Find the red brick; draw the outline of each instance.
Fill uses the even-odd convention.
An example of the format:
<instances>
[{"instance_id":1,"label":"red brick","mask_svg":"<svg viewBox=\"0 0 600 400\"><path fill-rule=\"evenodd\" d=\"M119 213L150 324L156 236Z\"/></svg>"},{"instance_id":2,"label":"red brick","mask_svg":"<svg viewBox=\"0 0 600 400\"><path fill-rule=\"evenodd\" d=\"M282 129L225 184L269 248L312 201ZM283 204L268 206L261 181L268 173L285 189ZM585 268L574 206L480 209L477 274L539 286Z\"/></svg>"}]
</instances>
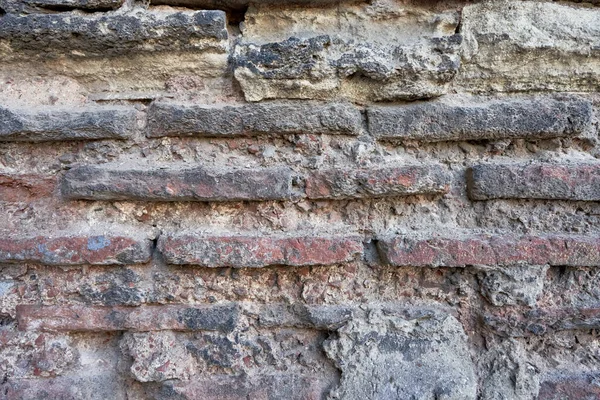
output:
<instances>
[{"instance_id":1,"label":"red brick","mask_svg":"<svg viewBox=\"0 0 600 400\"><path fill-rule=\"evenodd\" d=\"M224 170L200 168L172 169L139 169L125 170L85 166L75 168L66 172L61 188L63 195L70 199L105 200L185 201L197 201L282 200L296 197L292 187L292 171L287 168L271 168Z\"/></svg>"},{"instance_id":2,"label":"red brick","mask_svg":"<svg viewBox=\"0 0 600 400\"><path fill-rule=\"evenodd\" d=\"M600 329L600 308L581 308L567 307L565 308L535 309L522 312L512 309L504 310L491 314L486 314L484 317L485 324L497 333L505 336L522 337L534 335L542 335L558 331L578 329L585 330L596 329Z\"/></svg>"},{"instance_id":3,"label":"red brick","mask_svg":"<svg viewBox=\"0 0 600 400\"><path fill-rule=\"evenodd\" d=\"M598 383L599 376L596 374L573 373L567 372L568 373L550 376L541 382L539 391L538 400L596 400L600 399L600 386Z\"/></svg>"},{"instance_id":4,"label":"red brick","mask_svg":"<svg viewBox=\"0 0 600 400\"><path fill-rule=\"evenodd\" d=\"M153 305L134 307L117 306L113 307L77 305L55 306L21 305L16 307L19 330L51 331L154 331L163 330L192 331L201 330L230 332L235 328L238 319L239 309L235 304L216 304L204 306L170 305Z\"/></svg>"},{"instance_id":5,"label":"red brick","mask_svg":"<svg viewBox=\"0 0 600 400\"><path fill-rule=\"evenodd\" d=\"M594 235L543 234L537 235L462 235L457 234L453 237L434 236L424 238L420 237L402 236L383 238L376 243L384 262L397 266L460 267L471 265L508 265L523 264L561 266L600 266L600 236Z\"/></svg>"},{"instance_id":6,"label":"red brick","mask_svg":"<svg viewBox=\"0 0 600 400\"><path fill-rule=\"evenodd\" d=\"M562 164L548 163L533 163L529 164L483 164L472 167L468 172L468 179L469 197L474 200L484 200L504 198L564 200L587 201L600 201L600 163L566 163Z\"/></svg>"},{"instance_id":7,"label":"red brick","mask_svg":"<svg viewBox=\"0 0 600 400\"><path fill-rule=\"evenodd\" d=\"M151 240L126 236L114 235L70 235L60 236L52 236L8 237L0 238L0 262L33 262L51 265L119 265L145 263L150 260L152 249L152 244Z\"/></svg>"},{"instance_id":8,"label":"red brick","mask_svg":"<svg viewBox=\"0 0 600 400\"><path fill-rule=\"evenodd\" d=\"M13 202L28 202L39 198L50 197L56 188L57 179L53 176L46 176L34 174L16 174L0 173L0 201Z\"/></svg>"},{"instance_id":9,"label":"red brick","mask_svg":"<svg viewBox=\"0 0 600 400\"><path fill-rule=\"evenodd\" d=\"M306 194L309 199L347 198L374 197L405 196L422 194L435 195L444 194L449 191L450 181L450 175L440 166L429 165L425 166L405 166L365 169L334 169L316 172L309 175L306 179Z\"/></svg>"},{"instance_id":10,"label":"red brick","mask_svg":"<svg viewBox=\"0 0 600 400\"><path fill-rule=\"evenodd\" d=\"M168 264L187 265L196 265L206 267L263 267L273 265L295 266L328 265L347 262L354 260L362 254L363 248L362 240L358 237L329 237L307 236L289 237L245 236L218 236L183 234L162 236L159 240L158 246Z\"/></svg>"}]
</instances>

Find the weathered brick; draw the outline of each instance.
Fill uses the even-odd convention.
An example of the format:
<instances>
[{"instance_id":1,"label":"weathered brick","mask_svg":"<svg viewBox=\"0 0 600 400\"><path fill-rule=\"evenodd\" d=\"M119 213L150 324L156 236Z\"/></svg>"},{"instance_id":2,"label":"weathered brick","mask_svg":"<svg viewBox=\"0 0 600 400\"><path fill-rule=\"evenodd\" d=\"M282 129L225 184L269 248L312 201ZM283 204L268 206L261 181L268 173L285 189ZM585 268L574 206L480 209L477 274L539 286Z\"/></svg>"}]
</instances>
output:
<instances>
[{"instance_id":1,"label":"weathered brick","mask_svg":"<svg viewBox=\"0 0 600 400\"><path fill-rule=\"evenodd\" d=\"M245 375L214 375L207 379L195 379L189 382L180 382L174 381L165 384L155 396L156 400L165 400L175 398L182 399L225 400L248 399L270 399L283 398L293 400L316 400L323 399L335 382L322 374L317 375L288 372L275 375L262 374L249 376Z\"/></svg>"},{"instance_id":2,"label":"weathered brick","mask_svg":"<svg viewBox=\"0 0 600 400\"><path fill-rule=\"evenodd\" d=\"M41 198L50 197L56 188L57 178L53 176L46 176L34 174L17 174L0 172L0 201L15 202L27 202Z\"/></svg>"},{"instance_id":3,"label":"weathered brick","mask_svg":"<svg viewBox=\"0 0 600 400\"><path fill-rule=\"evenodd\" d=\"M298 134L302 133L325 134L342 134L357 135L361 128L361 116L359 110L349 103L326 103L306 102L270 103L232 106L190 105L158 102L152 105L148 112L148 137L175 136L232 136L266 134Z\"/></svg>"},{"instance_id":4,"label":"weathered brick","mask_svg":"<svg viewBox=\"0 0 600 400\"><path fill-rule=\"evenodd\" d=\"M482 164L471 167L467 173L469 197L474 200L483 200L507 198L588 201L600 201L600 163L540 163L522 164L512 163L510 164Z\"/></svg>"},{"instance_id":5,"label":"weathered brick","mask_svg":"<svg viewBox=\"0 0 600 400\"><path fill-rule=\"evenodd\" d=\"M7 12L14 13L31 13L53 11L65 11L75 9L90 11L105 11L119 8L124 4L125 0L0 0L0 7Z\"/></svg>"},{"instance_id":6,"label":"weathered brick","mask_svg":"<svg viewBox=\"0 0 600 400\"><path fill-rule=\"evenodd\" d=\"M202 330L211 331L230 332L235 329L239 316L239 307L234 304L213 304L202 306L172 305L153 305L134 307L117 306L113 307L80 305L53 306L21 305L17 306L17 317L19 329L29 331L33 330L46 331L134 331L142 332L147 331L171 330L180 331L197 331Z\"/></svg>"},{"instance_id":7,"label":"weathered brick","mask_svg":"<svg viewBox=\"0 0 600 400\"><path fill-rule=\"evenodd\" d=\"M597 72L600 67L600 26L597 22L600 18L600 10L553 2L504 1L479 3L465 6L462 12L460 33L464 35L463 62L455 83L456 87L479 92L497 91L502 92L529 91L596 91L600 82L600 76Z\"/></svg>"},{"instance_id":8,"label":"weathered brick","mask_svg":"<svg viewBox=\"0 0 600 400\"><path fill-rule=\"evenodd\" d=\"M116 234L88 235L66 234L62 236L56 234L51 236L32 236L20 237L16 235L0 238L0 262L33 262L51 265L119 265L142 263L148 262L151 256L152 244L151 240Z\"/></svg>"},{"instance_id":9,"label":"weathered brick","mask_svg":"<svg viewBox=\"0 0 600 400\"><path fill-rule=\"evenodd\" d=\"M357 310L352 307L336 305L308 305L301 303L296 303L292 304L275 304L261 307L259 317L259 322L262 327L287 327L304 328L326 330L336 330L347 322L352 319Z\"/></svg>"},{"instance_id":10,"label":"weathered brick","mask_svg":"<svg viewBox=\"0 0 600 400\"><path fill-rule=\"evenodd\" d=\"M590 126L592 117L592 107L589 101L577 99L562 100L542 97L533 99L495 100L489 101L465 100L447 98L439 102L418 103L399 107L371 107L367 110L369 130L372 135L380 139L404 139L425 141L429 142L516 138L539 139L574 136L582 133L586 127Z\"/></svg>"},{"instance_id":11,"label":"weathered brick","mask_svg":"<svg viewBox=\"0 0 600 400\"><path fill-rule=\"evenodd\" d=\"M54 56L65 54L79 56L106 56L136 52L191 50L197 51L206 49L224 51L226 47L227 32L224 11L148 11L137 8L125 14L83 15L74 13L21 15L9 14L3 15L0 27L0 40L4 41L11 50L39 56Z\"/></svg>"},{"instance_id":12,"label":"weathered brick","mask_svg":"<svg viewBox=\"0 0 600 400\"><path fill-rule=\"evenodd\" d=\"M5 382L0 383L0 400L13 400L17 399L28 400L54 399L57 400L75 400L79 399L98 400L102 399L121 400L127 400L127 396L125 392L115 376L105 376L104 372L97 371L91 375L85 372L81 375L62 376L46 379L35 378L25 379L9 379Z\"/></svg>"},{"instance_id":13,"label":"weathered brick","mask_svg":"<svg viewBox=\"0 0 600 400\"><path fill-rule=\"evenodd\" d=\"M451 237L439 237L399 236L384 238L377 241L377 246L382 257L386 263L397 266L456 267L461 267L469 265L512 265L523 264L561 266L600 266L600 237L595 235L542 234L536 235L487 235L483 234L465 235L457 234Z\"/></svg>"},{"instance_id":14,"label":"weathered brick","mask_svg":"<svg viewBox=\"0 0 600 400\"><path fill-rule=\"evenodd\" d=\"M281 0L152 0L152 4L160 4L176 6L180 6L194 8L218 9L231 10L246 10L251 3L254 5L282 5ZM339 4L340 0L286 0L285 5L317 6L330 5L335 5ZM342 0L343 1L353 2L357 2L357 0Z\"/></svg>"},{"instance_id":15,"label":"weathered brick","mask_svg":"<svg viewBox=\"0 0 600 400\"><path fill-rule=\"evenodd\" d=\"M559 372L548 376L541 382L539 391L538 400L595 400L600 398L600 385L597 384L600 377L597 373L574 373L570 371L565 371L561 373Z\"/></svg>"},{"instance_id":16,"label":"weathered brick","mask_svg":"<svg viewBox=\"0 0 600 400\"><path fill-rule=\"evenodd\" d=\"M310 199L350 198L404 196L424 194L429 195L438 195L448 193L450 185L450 175L440 165L429 165L425 166L404 166L348 170L334 169L315 172L306 177L305 184L306 196Z\"/></svg>"},{"instance_id":17,"label":"weathered brick","mask_svg":"<svg viewBox=\"0 0 600 400\"><path fill-rule=\"evenodd\" d=\"M263 267L273 265L298 266L327 265L348 262L354 260L362 254L363 248L362 240L356 236L338 237L301 236L289 237L245 236L216 236L185 234L160 236L158 246L168 264L187 265L196 265L206 267Z\"/></svg>"},{"instance_id":18,"label":"weathered brick","mask_svg":"<svg viewBox=\"0 0 600 400\"><path fill-rule=\"evenodd\" d=\"M550 334L558 331L579 329L580 330L600 329L600 308L582 308L567 307L563 308L550 308L546 309L542 308L530 310L522 312L510 309L504 310L497 313L484 315L484 321L487 326L497 333L504 336L521 337Z\"/></svg>"},{"instance_id":19,"label":"weathered brick","mask_svg":"<svg viewBox=\"0 0 600 400\"><path fill-rule=\"evenodd\" d=\"M102 107L68 108L56 107L19 109L15 108L8 108L0 106L0 141L30 141L73 140L110 139L125 139L131 136L136 130L136 112L134 108L116 106Z\"/></svg>"},{"instance_id":20,"label":"weathered brick","mask_svg":"<svg viewBox=\"0 0 600 400\"><path fill-rule=\"evenodd\" d=\"M220 170L203 168L161 169L114 169L84 166L70 169L65 175L61 185L62 192L65 197L71 199L104 200L190 201L280 200L289 199L296 196L292 186L292 171L285 167L277 168L243 169L224 169Z\"/></svg>"}]
</instances>

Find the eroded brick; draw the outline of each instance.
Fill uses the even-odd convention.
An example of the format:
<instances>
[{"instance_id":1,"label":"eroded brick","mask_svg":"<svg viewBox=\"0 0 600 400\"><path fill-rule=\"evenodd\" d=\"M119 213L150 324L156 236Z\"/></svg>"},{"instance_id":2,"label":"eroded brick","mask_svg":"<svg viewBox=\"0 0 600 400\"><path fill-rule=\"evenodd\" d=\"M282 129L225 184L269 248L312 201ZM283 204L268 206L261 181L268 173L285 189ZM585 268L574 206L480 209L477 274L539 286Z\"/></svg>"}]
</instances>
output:
<instances>
[{"instance_id":1,"label":"eroded brick","mask_svg":"<svg viewBox=\"0 0 600 400\"><path fill-rule=\"evenodd\" d=\"M0 201L13 202L27 202L43 198L51 197L56 187L57 182L57 178L53 176L47 176L35 174L17 174L0 172Z\"/></svg>"},{"instance_id":2,"label":"eroded brick","mask_svg":"<svg viewBox=\"0 0 600 400\"><path fill-rule=\"evenodd\" d=\"M166 305L155 306L121 307L88 306L84 305L56 306L21 305L17 306L17 316L19 330L60 331L158 331L162 330L191 331L205 330L210 331L230 332L235 329L239 315L239 308L234 304L214 304L207 306Z\"/></svg>"},{"instance_id":3,"label":"eroded brick","mask_svg":"<svg viewBox=\"0 0 600 400\"><path fill-rule=\"evenodd\" d=\"M75 9L90 11L105 11L119 8L124 4L125 0L0 0L0 7L7 12L14 13L30 13L54 11L65 11Z\"/></svg>"},{"instance_id":4,"label":"eroded brick","mask_svg":"<svg viewBox=\"0 0 600 400\"><path fill-rule=\"evenodd\" d=\"M232 136L266 134L300 134L304 133L319 134L340 134L357 135L361 128L361 116L359 110L349 103L328 103L306 102L270 103L233 106L190 105L158 102L153 104L148 111L148 137L175 136Z\"/></svg>"},{"instance_id":5,"label":"eroded brick","mask_svg":"<svg viewBox=\"0 0 600 400\"><path fill-rule=\"evenodd\" d=\"M26 53L33 53L37 56L55 56L63 54L82 56L106 56L136 52L191 50L199 51L207 49L220 52L225 51L227 35L224 11L171 11L163 10L149 11L138 7L125 14L101 14L83 15L75 13L21 15L11 14L3 15L0 27L0 40L4 40L10 49Z\"/></svg>"},{"instance_id":6,"label":"eroded brick","mask_svg":"<svg viewBox=\"0 0 600 400\"><path fill-rule=\"evenodd\" d=\"M347 262L357 259L363 252L362 240L358 237L305 236L289 237L245 236L216 236L185 234L163 235L159 240L158 246L168 264L187 265L194 265L206 267L263 267L273 265L295 266L328 265Z\"/></svg>"},{"instance_id":7,"label":"eroded brick","mask_svg":"<svg viewBox=\"0 0 600 400\"><path fill-rule=\"evenodd\" d=\"M516 138L539 139L574 136L582 133L586 127L590 126L592 117L592 107L589 101L577 99L558 99L541 97L534 99L492 100L466 100L447 98L439 102L419 103L397 107L370 107L367 112L370 133L380 139L397 139L425 141L429 142Z\"/></svg>"},{"instance_id":8,"label":"eroded brick","mask_svg":"<svg viewBox=\"0 0 600 400\"><path fill-rule=\"evenodd\" d=\"M598 382L599 377L597 373L574 373L570 371L564 371L547 376L541 383L538 398L538 400L592 400L600 398L600 386Z\"/></svg>"},{"instance_id":9,"label":"eroded brick","mask_svg":"<svg viewBox=\"0 0 600 400\"><path fill-rule=\"evenodd\" d=\"M12 263L23 262L32 262L50 265L118 265L145 263L150 260L152 248L151 240L138 237L113 235L114 234L89 235L65 234L64 236L57 235L47 236L29 236L21 237L13 236L0 238L0 262Z\"/></svg>"},{"instance_id":10,"label":"eroded brick","mask_svg":"<svg viewBox=\"0 0 600 400\"><path fill-rule=\"evenodd\" d=\"M186 167L179 169L112 169L105 167L83 166L71 169L65 175L61 186L62 194L69 199L104 200L188 201L285 200L296 196L292 186L292 173L290 169L283 167L248 169L215 169Z\"/></svg>"},{"instance_id":11,"label":"eroded brick","mask_svg":"<svg viewBox=\"0 0 600 400\"><path fill-rule=\"evenodd\" d=\"M30 141L35 142L57 140L125 139L129 138L136 130L136 112L134 108L117 106L103 107L67 108L60 107L32 108L27 109L17 108L8 108L0 106L0 141Z\"/></svg>"},{"instance_id":12,"label":"eroded brick","mask_svg":"<svg viewBox=\"0 0 600 400\"><path fill-rule=\"evenodd\" d=\"M351 170L334 169L315 172L306 177L306 195L310 199L381 197L417 195L438 195L448 193L450 184L450 176L440 165L430 165L426 166L406 166Z\"/></svg>"},{"instance_id":13,"label":"eroded brick","mask_svg":"<svg viewBox=\"0 0 600 400\"><path fill-rule=\"evenodd\" d=\"M521 311L508 309L492 314L488 314L484 315L484 321L487 326L495 332L504 336L521 337L550 334L559 331L576 329L581 330L600 329L600 308L584 308L567 307L563 308L540 308L531 310Z\"/></svg>"},{"instance_id":14,"label":"eroded brick","mask_svg":"<svg viewBox=\"0 0 600 400\"><path fill-rule=\"evenodd\" d=\"M512 164L482 164L471 167L467 175L469 197L474 200L505 199L511 198L530 199L592 201L600 201L600 163L565 163L561 164L549 163L542 163L520 164L514 163Z\"/></svg>"},{"instance_id":15,"label":"eroded brick","mask_svg":"<svg viewBox=\"0 0 600 400\"><path fill-rule=\"evenodd\" d=\"M457 234L452 237L444 236L436 236L422 237L405 235L383 238L377 241L377 246L384 261L389 264L397 266L460 267L471 265L491 265L506 266L522 264L561 266L600 266L600 237L595 235L542 234L538 235L514 235L510 234L500 235L483 234L465 235Z\"/></svg>"}]
</instances>

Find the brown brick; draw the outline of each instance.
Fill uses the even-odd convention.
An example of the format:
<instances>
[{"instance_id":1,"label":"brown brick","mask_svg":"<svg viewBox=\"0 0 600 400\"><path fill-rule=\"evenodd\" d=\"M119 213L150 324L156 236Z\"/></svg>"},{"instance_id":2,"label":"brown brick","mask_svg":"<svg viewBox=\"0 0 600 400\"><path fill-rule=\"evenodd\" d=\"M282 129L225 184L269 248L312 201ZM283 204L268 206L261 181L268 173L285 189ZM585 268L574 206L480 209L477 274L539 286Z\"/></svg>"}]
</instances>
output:
<instances>
[{"instance_id":1,"label":"brown brick","mask_svg":"<svg viewBox=\"0 0 600 400\"><path fill-rule=\"evenodd\" d=\"M126 236L112 235L72 235L56 236L0 237L0 262L33 262L51 265L119 265L145 263L150 260L152 249L152 244L151 240Z\"/></svg>"},{"instance_id":2,"label":"brown brick","mask_svg":"<svg viewBox=\"0 0 600 400\"><path fill-rule=\"evenodd\" d=\"M46 176L34 174L13 174L0 172L0 201L15 202L28 202L40 198L51 197L56 187L57 179L53 176Z\"/></svg>"},{"instance_id":3,"label":"brown brick","mask_svg":"<svg viewBox=\"0 0 600 400\"><path fill-rule=\"evenodd\" d=\"M453 100L449 98L439 102L425 102L402 106L372 107L368 109L369 132L379 139L405 139L431 142L518 138L537 139L571 136L581 134L585 128L591 125L592 115L592 107L589 101L578 99L563 99L543 98L527 99L463 101L459 99Z\"/></svg>"},{"instance_id":4,"label":"brown brick","mask_svg":"<svg viewBox=\"0 0 600 400\"><path fill-rule=\"evenodd\" d=\"M308 198L313 199L380 197L417 195L419 194L436 195L448 193L450 184L450 176L441 166L429 165L427 166L406 166L351 170L344 170L334 169L316 172L309 175L306 179L306 194Z\"/></svg>"},{"instance_id":5,"label":"brown brick","mask_svg":"<svg viewBox=\"0 0 600 400\"><path fill-rule=\"evenodd\" d=\"M17 316L19 330L54 331L155 331L162 330L193 331L200 330L230 332L235 329L239 315L239 308L234 304L215 304L203 306L171 305L153 305L134 307L117 306L113 307L80 305L54 306L22 305L17 306Z\"/></svg>"},{"instance_id":6,"label":"brown brick","mask_svg":"<svg viewBox=\"0 0 600 400\"><path fill-rule=\"evenodd\" d=\"M600 266L600 237L595 235L542 234L538 235L463 235L457 234L452 237L422 237L400 236L383 238L376 243L383 259L389 264L397 266L459 267L470 265L512 265L521 264L563 266Z\"/></svg>"},{"instance_id":7,"label":"brown brick","mask_svg":"<svg viewBox=\"0 0 600 400\"><path fill-rule=\"evenodd\" d=\"M567 163L563 164L545 163L533 163L529 164L482 164L474 166L468 171L468 177L469 197L474 200L484 200L504 198L564 200L587 201L600 201L600 163Z\"/></svg>"},{"instance_id":8,"label":"brown brick","mask_svg":"<svg viewBox=\"0 0 600 400\"><path fill-rule=\"evenodd\" d=\"M210 236L187 234L161 236L158 245L168 264L187 265L196 265L206 267L263 267L273 265L298 266L328 265L352 261L361 255L363 250L362 240L358 237L330 237L308 236L286 237L250 236Z\"/></svg>"},{"instance_id":9,"label":"brown brick","mask_svg":"<svg viewBox=\"0 0 600 400\"><path fill-rule=\"evenodd\" d=\"M299 101L229 106L197 105L191 105L172 103L153 103L148 112L148 137L175 136L248 136L260 134L273 134L271 135L308 133L315 134L341 134L356 135L361 131L362 120L359 110L350 103L325 103L309 101L305 102Z\"/></svg>"},{"instance_id":10,"label":"brown brick","mask_svg":"<svg viewBox=\"0 0 600 400\"><path fill-rule=\"evenodd\" d=\"M511 309L492 314L488 314L484 315L484 320L487 326L497 333L504 336L519 337L523 337L535 335L543 335L559 331L579 329L581 330L600 329L600 308L581 308L567 307L563 308L535 309L522 312Z\"/></svg>"},{"instance_id":11,"label":"brown brick","mask_svg":"<svg viewBox=\"0 0 600 400\"><path fill-rule=\"evenodd\" d=\"M568 370L563 373L557 373L546 377L540 384L538 400L595 400L600 399L600 385L597 384L599 377L597 373L573 373Z\"/></svg>"},{"instance_id":12,"label":"brown brick","mask_svg":"<svg viewBox=\"0 0 600 400\"><path fill-rule=\"evenodd\" d=\"M74 108L54 107L35 109L8 108L0 106L0 141L30 141L34 142L58 140L127 139L135 132L137 124L136 119L136 110L132 108L119 106Z\"/></svg>"},{"instance_id":13,"label":"brown brick","mask_svg":"<svg viewBox=\"0 0 600 400\"><path fill-rule=\"evenodd\" d=\"M90 166L73 168L65 174L61 187L63 195L70 199L105 200L185 201L285 200L296 196L292 187L292 171L286 167L270 168L226 170L199 168L175 169L133 169L129 170L102 168Z\"/></svg>"}]
</instances>

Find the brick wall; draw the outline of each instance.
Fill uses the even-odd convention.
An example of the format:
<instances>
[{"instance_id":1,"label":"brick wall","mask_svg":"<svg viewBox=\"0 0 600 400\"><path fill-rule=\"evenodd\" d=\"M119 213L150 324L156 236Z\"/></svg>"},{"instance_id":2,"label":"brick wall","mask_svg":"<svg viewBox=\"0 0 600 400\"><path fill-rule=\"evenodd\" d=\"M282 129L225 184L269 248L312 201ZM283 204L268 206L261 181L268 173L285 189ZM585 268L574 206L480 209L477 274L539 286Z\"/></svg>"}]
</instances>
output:
<instances>
[{"instance_id":1,"label":"brick wall","mask_svg":"<svg viewBox=\"0 0 600 400\"><path fill-rule=\"evenodd\" d=\"M544 1L289 0L0 0L0 399L378 399L600 399L600 151L597 116L600 110L600 4Z\"/></svg>"}]
</instances>

